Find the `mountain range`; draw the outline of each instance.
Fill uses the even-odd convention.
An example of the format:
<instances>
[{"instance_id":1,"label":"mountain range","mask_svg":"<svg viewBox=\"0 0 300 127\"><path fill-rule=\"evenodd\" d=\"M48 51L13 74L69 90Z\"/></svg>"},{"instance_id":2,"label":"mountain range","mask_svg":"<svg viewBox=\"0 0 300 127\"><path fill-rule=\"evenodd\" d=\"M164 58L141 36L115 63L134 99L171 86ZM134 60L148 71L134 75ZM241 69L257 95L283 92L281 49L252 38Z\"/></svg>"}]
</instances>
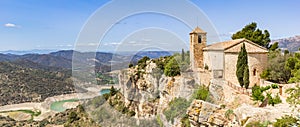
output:
<instances>
[{"instance_id":1,"label":"mountain range","mask_svg":"<svg viewBox=\"0 0 300 127\"><path fill-rule=\"evenodd\" d=\"M299 51L300 43L300 35L295 35L297 36L285 38L273 40L271 43L274 44L272 43L278 42L279 44L279 48L283 50L289 50L291 52Z\"/></svg>"},{"instance_id":2,"label":"mountain range","mask_svg":"<svg viewBox=\"0 0 300 127\"><path fill-rule=\"evenodd\" d=\"M9 54L0 54L0 62L9 62L20 63L25 64L23 63L28 63L28 66L35 67L37 63L39 66L50 67L54 67L58 68L71 69L72 67L72 63L78 64L81 65L96 65L96 68L103 68L103 66L110 66L117 65L119 66L123 64L121 63L127 63L131 62L135 63L140 59L145 56L147 56L151 58L158 58L158 57L171 55L174 53L170 52L172 53L165 51L149 51L139 52L136 54L125 54L127 55L109 53L103 52L95 52L97 53L89 52L80 52L72 50L60 50L62 51L53 52L46 54L33 54L35 53L25 54L21 55L8 53ZM105 72L110 71L111 70L101 70ZM120 67L126 67L129 65L124 65Z\"/></svg>"}]
</instances>

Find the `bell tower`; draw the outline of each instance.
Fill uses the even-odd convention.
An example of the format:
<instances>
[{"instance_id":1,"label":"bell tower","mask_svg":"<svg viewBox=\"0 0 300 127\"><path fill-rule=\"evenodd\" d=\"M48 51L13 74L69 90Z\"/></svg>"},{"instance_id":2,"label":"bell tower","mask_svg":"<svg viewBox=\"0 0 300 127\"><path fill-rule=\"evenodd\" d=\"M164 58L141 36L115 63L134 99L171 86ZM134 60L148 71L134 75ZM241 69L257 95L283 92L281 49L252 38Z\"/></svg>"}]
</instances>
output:
<instances>
[{"instance_id":1,"label":"bell tower","mask_svg":"<svg viewBox=\"0 0 300 127\"><path fill-rule=\"evenodd\" d=\"M198 27L197 27L189 34L190 36L190 60L191 66L193 70L197 70L199 68L204 68L203 55L203 48L207 47L206 46L206 35L207 33Z\"/></svg>"}]
</instances>

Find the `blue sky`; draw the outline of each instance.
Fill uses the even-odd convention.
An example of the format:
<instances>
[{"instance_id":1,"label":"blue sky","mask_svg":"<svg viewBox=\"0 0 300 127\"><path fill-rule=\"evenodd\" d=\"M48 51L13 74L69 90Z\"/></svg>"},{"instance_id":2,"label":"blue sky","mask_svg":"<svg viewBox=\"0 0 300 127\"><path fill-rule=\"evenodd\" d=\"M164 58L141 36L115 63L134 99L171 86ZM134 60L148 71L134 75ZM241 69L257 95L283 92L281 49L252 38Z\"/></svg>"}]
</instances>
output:
<instances>
[{"instance_id":1,"label":"blue sky","mask_svg":"<svg viewBox=\"0 0 300 127\"><path fill-rule=\"evenodd\" d=\"M43 0L39 1L35 0L0 0L0 50L19 50L42 49L73 49L81 30L90 17L107 4L111 2L107 0ZM235 32L251 22L257 22L259 28L269 30L272 39L275 39L297 35L300 35L299 1L295 0L225 0L192 0L191 2L201 9L213 25L218 34L221 41L230 39L231 33ZM138 41L147 43L151 40L158 42L157 38L161 38L162 35L165 35L163 40L169 39L170 42L174 42L173 47L179 47L175 42L179 41L185 43L189 41L188 33L192 29L185 26L167 16L163 16L154 14L144 14L125 18L121 21L116 23L103 39L99 49L102 50L114 50L114 46L127 42L127 47ZM111 16L113 16L115 11L121 11L127 7L135 8L133 3L128 2L111 9ZM201 17L194 16L195 24L201 26ZM188 12L188 8L178 8L178 12ZM164 6L161 6L158 0L154 3L159 8L168 8ZM159 30L157 28L149 29L142 28L152 28L150 26L163 27L167 28ZM176 2L170 2L170 6L178 6ZM159 33L155 39L154 35L150 35L151 32ZM152 43L152 47L156 44L169 43L166 41L159 43ZM93 46L98 42L85 42ZM172 31L177 34L177 40L175 36L171 35ZM101 19L99 16L99 20L105 21L106 18ZM132 50L131 48L121 50ZM101 25L100 27L96 29L101 29Z\"/></svg>"}]
</instances>

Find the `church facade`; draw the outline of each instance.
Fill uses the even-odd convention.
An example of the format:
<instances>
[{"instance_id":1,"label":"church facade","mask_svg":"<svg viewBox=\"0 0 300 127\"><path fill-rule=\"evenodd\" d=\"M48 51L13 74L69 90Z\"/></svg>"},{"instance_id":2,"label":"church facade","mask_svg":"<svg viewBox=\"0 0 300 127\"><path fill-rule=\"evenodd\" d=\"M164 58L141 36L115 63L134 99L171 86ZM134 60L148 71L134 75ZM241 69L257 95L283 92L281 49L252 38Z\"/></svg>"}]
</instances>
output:
<instances>
[{"instance_id":1,"label":"church facade","mask_svg":"<svg viewBox=\"0 0 300 127\"><path fill-rule=\"evenodd\" d=\"M254 86L255 84L260 85L260 75L266 67L267 63L267 56L268 50L265 48L249 40L245 39L239 39L222 42L215 43L207 46L206 37L206 32L197 27L190 33L190 56L191 66L193 70L197 71L202 70L206 70L210 73L210 77L216 79L223 79L232 83L232 84L239 85L236 75L236 64L238 59L238 55L240 51L242 45L245 44L248 55L249 76L250 80L250 87Z\"/></svg>"}]
</instances>

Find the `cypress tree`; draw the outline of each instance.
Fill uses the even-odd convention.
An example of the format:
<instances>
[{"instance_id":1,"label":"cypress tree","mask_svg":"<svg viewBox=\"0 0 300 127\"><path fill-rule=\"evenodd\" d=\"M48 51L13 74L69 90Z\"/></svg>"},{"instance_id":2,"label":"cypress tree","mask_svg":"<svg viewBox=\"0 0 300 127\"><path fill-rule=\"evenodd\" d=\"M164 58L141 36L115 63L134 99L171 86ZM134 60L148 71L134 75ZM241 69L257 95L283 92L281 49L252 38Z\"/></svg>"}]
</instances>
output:
<instances>
[{"instance_id":1,"label":"cypress tree","mask_svg":"<svg viewBox=\"0 0 300 127\"><path fill-rule=\"evenodd\" d=\"M183 48L182 51L181 56L182 62L185 61L185 53Z\"/></svg>"},{"instance_id":2,"label":"cypress tree","mask_svg":"<svg viewBox=\"0 0 300 127\"><path fill-rule=\"evenodd\" d=\"M241 87L246 86L244 87L248 88L250 82L249 79L249 73L248 60L246 48L244 42L242 48L241 46L241 51L239 52L238 59L236 66L236 75Z\"/></svg>"},{"instance_id":3,"label":"cypress tree","mask_svg":"<svg viewBox=\"0 0 300 127\"><path fill-rule=\"evenodd\" d=\"M247 90L248 88L250 83L249 78L249 69L248 64L244 69L244 76L243 78L244 86Z\"/></svg>"},{"instance_id":4,"label":"cypress tree","mask_svg":"<svg viewBox=\"0 0 300 127\"><path fill-rule=\"evenodd\" d=\"M243 79L243 71L244 73L243 67L244 69L243 64L243 55L244 57L243 50L244 46L242 46L238 56L237 65L236 63L236 67L237 71L236 69L236 75L240 85L241 85L242 88L244 84Z\"/></svg>"}]
</instances>

